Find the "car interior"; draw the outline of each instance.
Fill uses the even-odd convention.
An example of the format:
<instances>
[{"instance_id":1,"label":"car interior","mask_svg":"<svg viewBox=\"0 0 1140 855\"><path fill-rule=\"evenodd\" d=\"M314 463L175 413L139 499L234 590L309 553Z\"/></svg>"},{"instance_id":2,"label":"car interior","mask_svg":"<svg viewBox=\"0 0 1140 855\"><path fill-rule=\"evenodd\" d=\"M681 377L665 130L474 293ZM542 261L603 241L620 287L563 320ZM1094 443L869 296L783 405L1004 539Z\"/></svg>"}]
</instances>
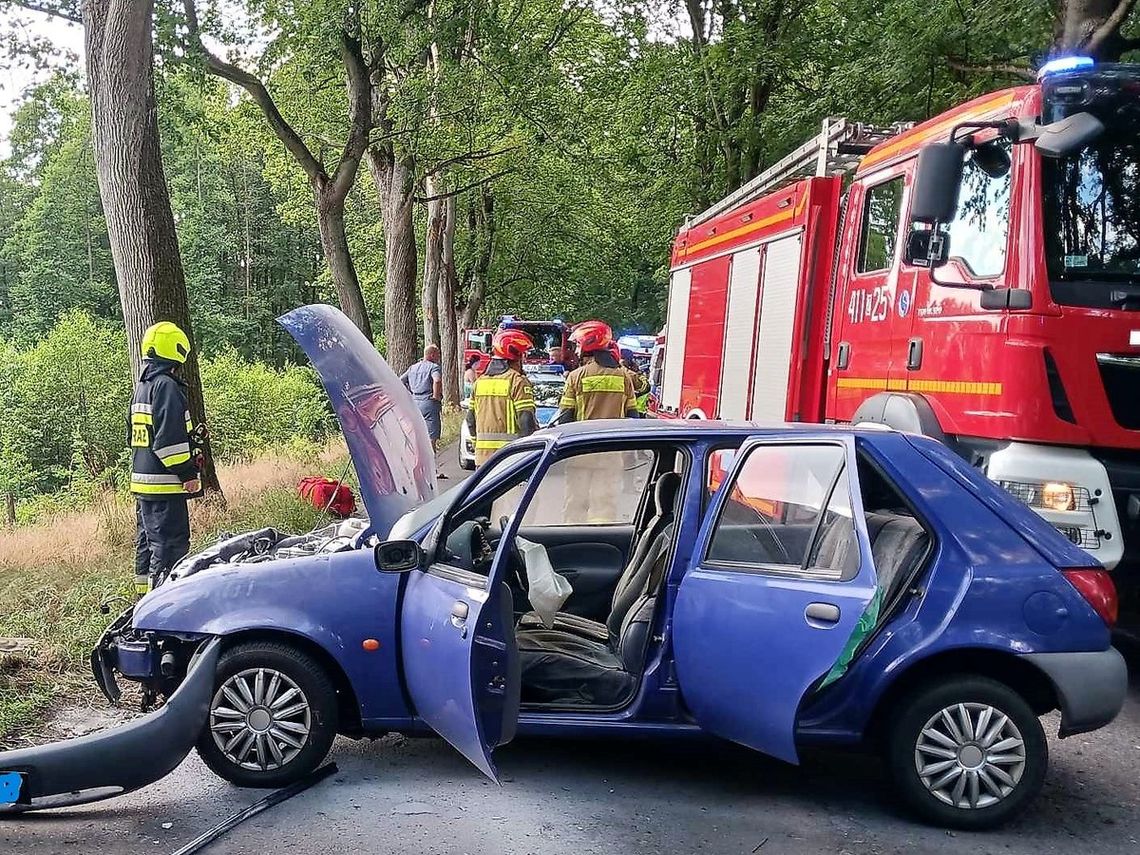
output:
<instances>
[{"instance_id":1,"label":"car interior","mask_svg":"<svg viewBox=\"0 0 1140 855\"><path fill-rule=\"evenodd\" d=\"M632 699L641 677L658 593L665 577L673 547L673 523L689 458L679 447L662 445L576 455L552 463L520 522L518 537L542 546L552 569L570 583L573 591L547 626L530 605L526 565L517 547L512 550L507 580L514 602L517 641L522 669L523 705L559 708L616 708ZM517 512L522 490L532 471L529 467L493 496L461 515L467 520L454 526L447 538L448 564L485 572L510 515ZM600 510L590 501L606 494L613 495Z\"/></svg>"}]
</instances>

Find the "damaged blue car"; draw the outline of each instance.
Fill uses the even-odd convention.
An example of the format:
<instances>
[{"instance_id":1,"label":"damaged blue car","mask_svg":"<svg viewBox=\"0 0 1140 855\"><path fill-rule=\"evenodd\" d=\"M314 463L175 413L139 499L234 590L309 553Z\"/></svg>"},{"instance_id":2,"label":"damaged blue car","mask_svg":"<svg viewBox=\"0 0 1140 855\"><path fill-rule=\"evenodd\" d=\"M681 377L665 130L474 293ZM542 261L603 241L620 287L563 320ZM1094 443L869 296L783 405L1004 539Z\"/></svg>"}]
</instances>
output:
<instances>
[{"instance_id":1,"label":"damaged blue car","mask_svg":"<svg viewBox=\"0 0 1140 855\"><path fill-rule=\"evenodd\" d=\"M194 746L213 772L241 786L280 786L306 775L323 760L337 734L438 733L488 776L495 777L493 750L518 735L720 737L794 764L805 746L865 747L882 753L902 798L921 818L948 826L983 828L1011 819L1035 797L1047 772L1048 744L1039 716L1060 709L1061 737L1103 727L1119 713L1126 691L1126 665L1109 640L1117 602L1110 576L1057 531L941 445L926 438L891 431L841 427L637 420L568 425L513 442L465 483L436 496L430 441L408 395L370 343L334 308L310 305L281 318L321 375L352 453L368 518L296 539L261 531L192 557L110 628L92 656L96 680L113 699L122 680L140 682L159 707L122 728L64 743L0 754L0 770L21 775L16 810L71 803L134 789L169 772Z\"/></svg>"}]
</instances>

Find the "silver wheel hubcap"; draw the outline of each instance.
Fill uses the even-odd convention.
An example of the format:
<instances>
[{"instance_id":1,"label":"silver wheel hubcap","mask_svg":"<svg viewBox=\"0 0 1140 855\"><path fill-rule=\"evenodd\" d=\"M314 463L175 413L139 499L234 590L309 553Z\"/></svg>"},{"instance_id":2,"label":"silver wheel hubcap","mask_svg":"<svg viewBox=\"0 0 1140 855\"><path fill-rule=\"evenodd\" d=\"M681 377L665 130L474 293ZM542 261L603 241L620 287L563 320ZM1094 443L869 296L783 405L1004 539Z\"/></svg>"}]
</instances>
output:
<instances>
[{"instance_id":1,"label":"silver wheel hubcap","mask_svg":"<svg viewBox=\"0 0 1140 855\"><path fill-rule=\"evenodd\" d=\"M943 709L930 718L921 731L916 743L914 759L916 770L922 783L939 800L956 808L979 809L994 805L1009 796L1017 786L1025 770L1026 760L1025 746L1021 733L1007 715L989 705L978 703L960 703Z\"/></svg>"},{"instance_id":2,"label":"silver wheel hubcap","mask_svg":"<svg viewBox=\"0 0 1140 855\"><path fill-rule=\"evenodd\" d=\"M307 742L311 727L311 710L308 700L299 686L284 673L269 668L252 668L237 673L224 682L214 695L211 704L209 726L214 743L229 761L244 769L267 771L279 769L293 760Z\"/></svg>"}]
</instances>

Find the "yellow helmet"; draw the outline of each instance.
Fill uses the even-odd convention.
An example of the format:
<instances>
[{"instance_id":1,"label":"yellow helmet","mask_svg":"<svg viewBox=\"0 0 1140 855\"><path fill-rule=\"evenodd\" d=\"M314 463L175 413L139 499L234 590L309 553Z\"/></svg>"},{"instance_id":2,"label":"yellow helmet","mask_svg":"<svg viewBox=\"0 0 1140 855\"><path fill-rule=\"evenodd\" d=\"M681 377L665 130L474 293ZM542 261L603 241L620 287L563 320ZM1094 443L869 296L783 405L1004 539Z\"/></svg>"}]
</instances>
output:
<instances>
[{"instance_id":1,"label":"yellow helmet","mask_svg":"<svg viewBox=\"0 0 1140 855\"><path fill-rule=\"evenodd\" d=\"M147 359L156 357L180 363L184 363L190 351L190 342L185 332L173 322L163 321L155 324L148 328L144 334L141 345L142 358Z\"/></svg>"}]
</instances>

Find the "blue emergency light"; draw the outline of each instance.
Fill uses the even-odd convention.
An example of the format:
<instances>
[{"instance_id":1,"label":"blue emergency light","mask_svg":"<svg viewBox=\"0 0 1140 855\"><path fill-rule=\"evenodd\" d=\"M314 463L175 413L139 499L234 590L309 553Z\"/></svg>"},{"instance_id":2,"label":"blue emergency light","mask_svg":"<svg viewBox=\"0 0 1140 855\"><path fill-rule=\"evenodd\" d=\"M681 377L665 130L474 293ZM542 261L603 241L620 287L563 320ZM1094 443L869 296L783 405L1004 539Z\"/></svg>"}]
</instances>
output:
<instances>
[{"instance_id":1,"label":"blue emergency light","mask_svg":"<svg viewBox=\"0 0 1140 855\"><path fill-rule=\"evenodd\" d=\"M1042 65L1037 74L1038 81L1050 76L1082 70L1091 69L1095 64L1094 58L1085 56L1068 56L1051 60Z\"/></svg>"}]
</instances>

